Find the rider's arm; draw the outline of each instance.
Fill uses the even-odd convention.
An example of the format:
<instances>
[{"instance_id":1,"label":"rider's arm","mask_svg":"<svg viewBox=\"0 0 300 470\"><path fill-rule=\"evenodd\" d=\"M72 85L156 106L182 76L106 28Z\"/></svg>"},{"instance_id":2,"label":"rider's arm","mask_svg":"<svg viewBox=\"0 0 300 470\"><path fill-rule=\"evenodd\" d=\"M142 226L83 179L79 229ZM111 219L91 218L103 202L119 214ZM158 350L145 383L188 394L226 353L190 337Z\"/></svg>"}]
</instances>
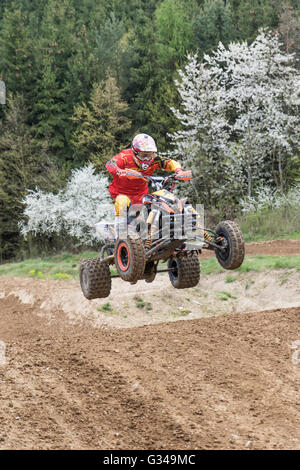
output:
<instances>
[{"instance_id":1,"label":"rider's arm","mask_svg":"<svg viewBox=\"0 0 300 470\"><path fill-rule=\"evenodd\" d=\"M107 162L106 167L107 170L114 175L119 171L117 170L124 169L125 167L125 156L122 152L119 154L115 155L112 159Z\"/></svg>"},{"instance_id":2,"label":"rider's arm","mask_svg":"<svg viewBox=\"0 0 300 470\"><path fill-rule=\"evenodd\" d=\"M176 172L176 170L181 169L181 167L180 163L174 160L160 156L157 156L156 159L162 169L168 172Z\"/></svg>"},{"instance_id":3,"label":"rider's arm","mask_svg":"<svg viewBox=\"0 0 300 470\"><path fill-rule=\"evenodd\" d=\"M176 174L175 177L178 180L186 181L191 179L192 175L191 171L184 171L181 167L180 163L174 160L162 157L163 156L157 156L155 160L160 166L160 168L168 172L173 172Z\"/></svg>"},{"instance_id":4,"label":"rider's arm","mask_svg":"<svg viewBox=\"0 0 300 470\"><path fill-rule=\"evenodd\" d=\"M140 178L144 180L144 181L148 181L146 178L145 180L143 176L140 172L130 168L127 168L127 162L128 162L127 158L125 154L121 152L121 153L115 156L109 161L108 161L106 165L106 169L112 174L114 175L118 175L120 177L125 177L129 179L133 179Z\"/></svg>"}]
</instances>

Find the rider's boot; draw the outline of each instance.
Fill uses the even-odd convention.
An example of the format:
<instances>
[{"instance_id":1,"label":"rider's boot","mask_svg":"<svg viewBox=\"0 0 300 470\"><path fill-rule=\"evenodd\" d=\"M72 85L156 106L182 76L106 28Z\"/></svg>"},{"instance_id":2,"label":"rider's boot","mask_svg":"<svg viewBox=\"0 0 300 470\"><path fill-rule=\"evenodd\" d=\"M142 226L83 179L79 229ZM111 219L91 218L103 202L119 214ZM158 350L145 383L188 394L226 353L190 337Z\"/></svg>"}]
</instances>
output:
<instances>
[{"instance_id":1,"label":"rider's boot","mask_svg":"<svg viewBox=\"0 0 300 470\"><path fill-rule=\"evenodd\" d=\"M127 225L127 217L117 216L115 218L115 229L116 239L119 238L126 239L127 237L127 230L128 226Z\"/></svg>"},{"instance_id":2,"label":"rider's boot","mask_svg":"<svg viewBox=\"0 0 300 470\"><path fill-rule=\"evenodd\" d=\"M106 224L104 228L105 236L105 240L111 241L115 241L116 237L115 235L115 231L111 224Z\"/></svg>"}]
</instances>

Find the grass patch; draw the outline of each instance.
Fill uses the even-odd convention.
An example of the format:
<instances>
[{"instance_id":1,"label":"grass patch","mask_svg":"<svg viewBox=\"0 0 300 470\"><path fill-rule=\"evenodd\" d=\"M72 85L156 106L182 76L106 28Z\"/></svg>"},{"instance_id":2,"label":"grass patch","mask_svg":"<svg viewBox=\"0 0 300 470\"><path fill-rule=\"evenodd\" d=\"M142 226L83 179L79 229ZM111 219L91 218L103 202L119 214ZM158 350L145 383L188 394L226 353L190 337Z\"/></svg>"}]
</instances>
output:
<instances>
[{"instance_id":1,"label":"grass patch","mask_svg":"<svg viewBox=\"0 0 300 470\"><path fill-rule=\"evenodd\" d=\"M289 205L276 209L264 209L258 212L250 213L239 218L238 223L241 229L246 242L255 241L264 241L278 239L300 239L300 207L295 207Z\"/></svg>"},{"instance_id":2,"label":"grass patch","mask_svg":"<svg viewBox=\"0 0 300 470\"><path fill-rule=\"evenodd\" d=\"M201 273L204 274L210 274L224 272L224 270L220 265L215 257L213 257L203 260L201 260L201 256L200 255Z\"/></svg>"},{"instance_id":3,"label":"grass patch","mask_svg":"<svg viewBox=\"0 0 300 470\"><path fill-rule=\"evenodd\" d=\"M286 257L267 256L263 255L259 255L253 256L246 257L241 267L234 271L241 272L262 271L266 270L289 269L296 269L300 271L300 256ZM223 272L225 271L219 264L216 258L210 258L206 260L202 260L202 262L200 257L201 267L201 274L210 274ZM226 282L230 283L238 278L238 276L227 275Z\"/></svg>"},{"instance_id":4,"label":"grass patch","mask_svg":"<svg viewBox=\"0 0 300 470\"><path fill-rule=\"evenodd\" d=\"M73 280L79 280L79 275L80 263L83 259L99 257L99 253L92 251L85 251L75 255L68 253L64 253L50 257L29 259L19 262L13 262L0 265L0 276L12 276L31 277L40 279ZM116 274L117 272L115 268L111 268L111 273Z\"/></svg>"},{"instance_id":5,"label":"grass patch","mask_svg":"<svg viewBox=\"0 0 300 470\"><path fill-rule=\"evenodd\" d=\"M236 299L237 297L233 295L229 292L225 291L217 291L217 293L219 296L220 300L227 301L229 299Z\"/></svg>"},{"instance_id":6,"label":"grass patch","mask_svg":"<svg viewBox=\"0 0 300 470\"><path fill-rule=\"evenodd\" d=\"M113 309L110 303L111 302L106 302L106 303L102 305L103 306L97 308L97 310L105 313L116 314L118 313L114 310Z\"/></svg>"},{"instance_id":7,"label":"grass patch","mask_svg":"<svg viewBox=\"0 0 300 470\"><path fill-rule=\"evenodd\" d=\"M138 296L134 296L134 300L136 301L136 307L142 309L146 308L145 309L146 311L150 311L152 310L152 306L150 302L147 302L142 299L142 297Z\"/></svg>"},{"instance_id":8,"label":"grass patch","mask_svg":"<svg viewBox=\"0 0 300 470\"><path fill-rule=\"evenodd\" d=\"M106 303L100 307L97 308L98 311L107 312L112 312L113 310L110 303L108 302Z\"/></svg>"},{"instance_id":9,"label":"grass patch","mask_svg":"<svg viewBox=\"0 0 300 470\"><path fill-rule=\"evenodd\" d=\"M295 269L300 271L300 256L290 257L277 257L260 255L255 257L247 257L242 265L237 271L243 272L256 271L284 269Z\"/></svg>"},{"instance_id":10,"label":"grass patch","mask_svg":"<svg viewBox=\"0 0 300 470\"><path fill-rule=\"evenodd\" d=\"M232 276L228 275L225 279L226 284L227 283L231 283L237 280L238 278L238 276Z\"/></svg>"},{"instance_id":11,"label":"grass patch","mask_svg":"<svg viewBox=\"0 0 300 470\"><path fill-rule=\"evenodd\" d=\"M0 265L0 276L13 276L30 277L40 279L69 280L79 280L80 261L87 258L96 258L100 254L96 252L83 252L76 255L72 255L67 253L51 257L30 259L19 262L8 263ZM241 272L260 271L274 269L296 269L300 271L300 256L284 257L258 255L246 257L241 267L236 270L237 273ZM202 260L200 255L201 273L205 275L226 272L220 265L215 257ZM145 308L151 310L152 308L150 303L145 301L141 298L134 299L139 303L138 308ZM228 272L225 282L230 283L238 279L238 274L234 274ZM116 274L115 268L111 267L111 273ZM172 298L167 293L165 298Z\"/></svg>"}]
</instances>

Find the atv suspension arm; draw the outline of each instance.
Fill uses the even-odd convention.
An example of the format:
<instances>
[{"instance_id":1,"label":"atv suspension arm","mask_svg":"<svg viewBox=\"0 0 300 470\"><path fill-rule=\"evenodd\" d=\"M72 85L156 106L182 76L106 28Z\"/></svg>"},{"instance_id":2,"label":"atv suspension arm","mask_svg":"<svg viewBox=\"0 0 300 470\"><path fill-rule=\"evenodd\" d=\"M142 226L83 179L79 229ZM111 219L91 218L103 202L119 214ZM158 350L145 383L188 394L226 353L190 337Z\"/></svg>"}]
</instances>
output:
<instances>
[{"instance_id":1,"label":"atv suspension arm","mask_svg":"<svg viewBox=\"0 0 300 470\"><path fill-rule=\"evenodd\" d=\"M176 269L174 268L169 268L171 269L166 269L158 270L157 273L172 272L176 271ZM121 277L117 274L113 274L112 273L111 278L118 278Z\"/></svg>"},{"instance_id":2,"label":"atv suspension arm","mask_svg":"<svg viewBox=\"0 0 300 470\"><path fill-rule=\"evenodd\" d=\"M203 241L207 244L209 245L209 247L205 249L210 249L215 248L219 250L224 251L226 248L226 246L222 246L218 245L215 243L211 241L204 239L204 241L202 236L196 236L197 239L201 239L201 241ZM211 231L211 233L215 233L213 232Z\"/></svg>"}]
</instances>

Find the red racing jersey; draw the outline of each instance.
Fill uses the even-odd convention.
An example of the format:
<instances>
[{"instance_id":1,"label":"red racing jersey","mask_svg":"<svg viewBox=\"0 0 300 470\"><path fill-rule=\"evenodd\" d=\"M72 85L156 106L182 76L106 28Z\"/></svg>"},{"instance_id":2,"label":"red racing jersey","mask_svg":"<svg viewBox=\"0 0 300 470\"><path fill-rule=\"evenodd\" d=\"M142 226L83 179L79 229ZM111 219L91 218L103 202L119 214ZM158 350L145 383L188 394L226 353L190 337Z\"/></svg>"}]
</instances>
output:
<instances>
[{"instance_id":1,"label":"red racing jersey","mask_svg":"<svg viewBox=\"0 0 300 470\"><path fill-rule=\"evenodd\" d=\"M107 170L113 175L113 180L109 188L109 192L114 200L120 194L128 196L132 204L137 204L142 202L142 198L148 193L148 184L140 178L137 178L133 180L125 177L117 175L117 169L133 169L145 175L150 176L157 170L164 170L168 172L173 172L182 166L174 160L157 155L147 169L143 170L138 167L134 159L134 152L130 149L126 149L113 157L106 165Z\"/></svg>"}]
</instances>

